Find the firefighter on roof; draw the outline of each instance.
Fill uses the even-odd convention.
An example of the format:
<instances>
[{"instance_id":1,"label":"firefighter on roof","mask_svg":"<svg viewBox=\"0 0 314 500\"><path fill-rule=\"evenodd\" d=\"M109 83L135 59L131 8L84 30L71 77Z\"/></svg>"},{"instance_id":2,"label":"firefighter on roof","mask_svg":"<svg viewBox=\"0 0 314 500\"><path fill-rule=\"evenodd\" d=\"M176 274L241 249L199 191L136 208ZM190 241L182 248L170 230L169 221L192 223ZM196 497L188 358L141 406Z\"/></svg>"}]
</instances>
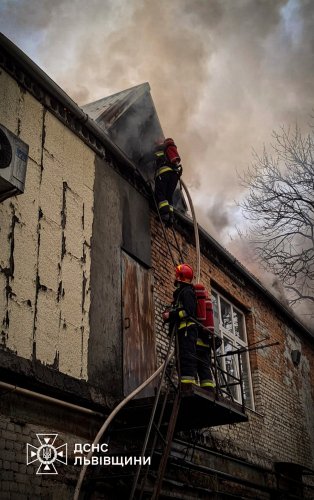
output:
<instances>
[{"instance_id":1,"label":"firefighter on roof","mask_svg":"<svg viewBox=\"0 0 314 500\"><path fill-rule=\"evenodd\" d=\"M161 218L167 225L171 226L173 222L173 195L178 181L182 173L182 167L180 163L181 160L176 146L172 138L158 140L155 148L154 155L156 169L155 172L155 196Z\"/></svg>"}]
</instances>

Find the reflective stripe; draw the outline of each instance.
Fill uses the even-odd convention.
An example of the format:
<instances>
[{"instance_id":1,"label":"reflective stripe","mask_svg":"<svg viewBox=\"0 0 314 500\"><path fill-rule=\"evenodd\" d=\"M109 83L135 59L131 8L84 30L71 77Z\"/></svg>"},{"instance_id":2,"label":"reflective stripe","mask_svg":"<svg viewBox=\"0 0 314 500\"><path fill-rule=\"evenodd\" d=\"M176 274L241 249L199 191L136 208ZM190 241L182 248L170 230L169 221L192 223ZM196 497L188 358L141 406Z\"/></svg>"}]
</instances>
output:
<instances>
[{"instance_id":1,"label":"reflective stripe","mask_svg":"<svg viewBox=\"0 0 314 500\"><path fill-rule=\"evenodd\" d=\"M196 382L194 377L186 376L182 376L180 380L181 383L186 384L192 384L196 385Z\"/></svg>"},{"instance_id":2,"label":"reflective stripe","mask_svg":"<svg viewBox=\"0 0 314 500\"><path fill-rule=\"evenodd\" d=\"M195 325L195 323L191 321L181 321L179 325L178 330L185 329L192 325Z\"/></svg>"},{"instance_id":3,"label":"reflective stripe","mask_svg":"<svg viewBox=\"0 0 314 500\"><path fill-rule=\"evenodd\" d=\"M183 318L187 317L187 314L183 307L183 304L180 302L178 302L178 315L180 319L184 319Z\"/></svg>"},{"instance_id":4,"label":"reflective stripe","mask_svg":"<svg viewBox=\"0 0 314 500\"><path fill-rule=\"evenodd\" d=\"M209 349L210 345L205 343L200 339L197 340L197 345L199 346L208 347Z\"/></svg>"},{"instance_id":5,"label":"reflective stripe","mask_svg":"<svg viewBox=\"0 0 314 500\"><path fill-rule=\"evenodd\" d=\"M169 208L170 212L173 212L174 210L173 206L170 205Z\"/></svg>"},{"instance_id":6,"label":"reflective stripe","mask_svg":"<svg viewBox=\"0 0 314 500\"><path fill-rule=\"evenodd\" d=\"M200 387L212 387L214 388L215 386L215 382L212 382L214 381L207 379L209 380L204 380L200 381Z\"/></svg>"},{"instance_id":7,"label":"reflective stripe","mask_svg":"<svg viewBox=\"0 0 314 500\"><path fill-rule=\"evenodd\" d=\"M157 169L156 176L157 176L162 174L168 171L172 171L174 170L170 167L166 166L165 167L161 167L158 171Z\"/></svg>"},{"instance_id":8,"label":"reflective stripe","mask_svg":"<svg viewBox=\"0 0 314 500\"><path fill-rule=\"evenodd\" d=\"M158 206L159 208L159 209L169 205L169 202L167 201L164 201L160 202Z\"/></svg>"}]
</instances>

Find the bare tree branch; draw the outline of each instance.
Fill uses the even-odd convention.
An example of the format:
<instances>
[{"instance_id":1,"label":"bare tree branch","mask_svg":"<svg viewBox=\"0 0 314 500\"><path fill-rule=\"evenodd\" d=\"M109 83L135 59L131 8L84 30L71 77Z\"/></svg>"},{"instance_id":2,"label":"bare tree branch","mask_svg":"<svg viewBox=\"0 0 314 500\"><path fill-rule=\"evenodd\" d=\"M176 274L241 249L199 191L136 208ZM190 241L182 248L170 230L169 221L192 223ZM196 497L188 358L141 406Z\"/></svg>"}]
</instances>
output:
<instances>
[{"instance_id":1,"label":"bare tree branch","mask_svg":"<svg viewBox=\"0 0 314 500\"><path fill-rule=\"evenodd\" d=\"M249 228L247 237L253 244L258 257L264 268L272 272L281 280L289 295L291 306L297 302L308 303L313 310L314 294L314 137L312 132L306 136L302 135L298 127L293 130L282 127L279 132L273 132L272 155L264 148L262 155L254 153L252 164L245 173L240 176L242 184L249 191L246 197L240 204L244 216L249 222Z\"/></svg>"}]
</instances>

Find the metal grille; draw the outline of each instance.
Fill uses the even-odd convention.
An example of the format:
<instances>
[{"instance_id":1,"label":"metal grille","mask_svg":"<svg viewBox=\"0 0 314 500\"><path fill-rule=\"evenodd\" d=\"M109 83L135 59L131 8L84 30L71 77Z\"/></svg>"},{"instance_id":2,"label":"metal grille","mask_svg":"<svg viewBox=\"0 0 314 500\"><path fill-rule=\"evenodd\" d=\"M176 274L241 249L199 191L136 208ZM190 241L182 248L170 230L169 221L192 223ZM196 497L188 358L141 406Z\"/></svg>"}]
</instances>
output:
<instances>
[{"instance_id":1,"label":"metal grille","mask_svg":"<svg viewBox=\"0 0 314 500\"><path fill-rule=\"evenodd\" d=\"M6 135L3 130L2 131L0 127L0 168L2 169L7 167L10 165L12 158L12 148L8 139Z\"/></svg>"}]
</instances>

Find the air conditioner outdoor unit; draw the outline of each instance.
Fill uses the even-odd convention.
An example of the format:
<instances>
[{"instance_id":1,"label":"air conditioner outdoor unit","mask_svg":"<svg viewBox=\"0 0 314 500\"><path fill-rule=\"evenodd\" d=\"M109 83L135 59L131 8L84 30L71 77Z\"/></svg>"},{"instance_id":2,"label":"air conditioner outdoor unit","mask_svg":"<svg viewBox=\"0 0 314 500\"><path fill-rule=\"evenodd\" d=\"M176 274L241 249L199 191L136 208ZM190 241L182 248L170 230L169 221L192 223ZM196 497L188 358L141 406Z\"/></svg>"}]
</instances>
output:
<instances>
[{"instance_id":1,"label":"air conditioner outdoor unit","mask_svg":"<svg viewBox=\"0 0 314 500\"><path fill-rule=\"evenodd\" d=\"M0 124L0 202L12 196L20 194L24 192L25 178L29 147L18 137L7 129L7 128Z\"/></svg>"}]
</instances>

